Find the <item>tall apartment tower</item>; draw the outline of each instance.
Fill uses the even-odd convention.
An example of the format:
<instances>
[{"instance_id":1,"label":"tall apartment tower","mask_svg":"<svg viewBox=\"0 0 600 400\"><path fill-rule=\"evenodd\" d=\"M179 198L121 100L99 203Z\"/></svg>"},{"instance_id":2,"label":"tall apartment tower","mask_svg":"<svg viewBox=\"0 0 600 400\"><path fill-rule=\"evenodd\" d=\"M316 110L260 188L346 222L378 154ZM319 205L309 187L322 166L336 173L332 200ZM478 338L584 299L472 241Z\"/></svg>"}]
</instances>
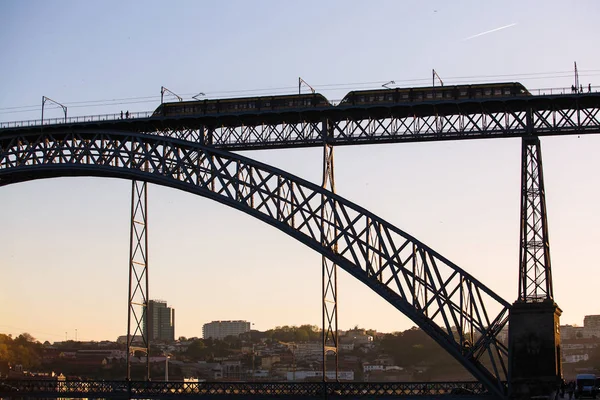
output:
<instances>
[{"instance_id":1,"label":"tall apartment tower","mask_svg":"<svg viewBox=\"0 0 600 400\"><path fill-rule=\"evenodd\" d=\"M175 309L168 307L166 301L156 300L150 300L148 304L148 309L145 315L144 314L143 325L144 333L148 332L148 339L151 341L164 341L171 342L175 340L174 326L175 324Z\"/></svg>"},{"instance_id":2,"label":"tall apartment tower","mask_svg":"<svg viewBox=\"0 0 600 400\"><path fill-rule=\"evenodd\" d=\"M239 321L213 321L209 323L203 325L203 338L206 339L210 338L217 339L223 339L228 336L237 336L243 333L250 331L251 327L250 328L251 323L250 322L238 320Z\"/></svg>"}]
</instances>

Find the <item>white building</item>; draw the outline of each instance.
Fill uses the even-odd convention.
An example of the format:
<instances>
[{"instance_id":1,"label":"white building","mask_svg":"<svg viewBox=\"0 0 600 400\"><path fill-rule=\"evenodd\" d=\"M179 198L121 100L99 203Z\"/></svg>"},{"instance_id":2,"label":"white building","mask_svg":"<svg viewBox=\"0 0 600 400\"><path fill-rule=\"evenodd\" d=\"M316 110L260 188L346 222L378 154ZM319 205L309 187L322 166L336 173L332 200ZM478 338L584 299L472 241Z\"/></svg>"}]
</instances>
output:
<instances>
[{"instance_id":1,"label":"white building","mask_svg":"<svg viewBox=\"0 0 600 400\"><path fill-rule=\"evenodd\" d=\"M301 370L297 371L287 371L287 381L302 381L307 379L322 378L323 374L322 371L312 371ZM354 371L338 371L338 380L350 381L354 380ZM335 371L327 371L327 379L331 380L335 380Z\"/></svg>"},{"instance_id":2,"label":"white building","mask_svg":"<svg viewBox=\"0 0 600 400\"><path fill-rule=\"evenodd\" d=\"M223 339L228 336L238 336L243 333L249 332L251 328L251 324L250 322L238 320L239 321L213 321L209 323L203 325L203 338L206 339L210 338L217 339Z\"/></svg>"},{"instance_id":3,"label":"white building","mask_svg":"<svg viewBox=\"0 0 600 400\"><path fill-rule=\"evenodd\" d=\"M374 364L368 363L364 363L363 366L363 372L380 371L381 371L385 370L385 366L381 364L377 364L373 363Z\"/></svg>"}]
</instances>

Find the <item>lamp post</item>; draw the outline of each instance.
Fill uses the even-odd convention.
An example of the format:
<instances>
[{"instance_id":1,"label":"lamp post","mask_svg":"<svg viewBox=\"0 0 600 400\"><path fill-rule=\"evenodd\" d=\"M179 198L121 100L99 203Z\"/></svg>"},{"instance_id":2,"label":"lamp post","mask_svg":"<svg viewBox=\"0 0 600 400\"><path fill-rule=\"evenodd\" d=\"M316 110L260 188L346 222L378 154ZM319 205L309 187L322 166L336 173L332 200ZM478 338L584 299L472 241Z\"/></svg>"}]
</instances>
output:
<instances>
[{"instance_id":1,"label":"lamp post","mask_svg":"<svg viewBox=\"0 0 600 400\"><path fill-rule=\"evenodd\" d=\"M168 382L168 364L170 356L170 354L166 353L164 353L165 357L165 382Z\"/></svg>"},{"instance_id":2,"label":"lamp post","mask_svg":"<svg viewBox=\"0 0 600 400\"><path fill-rule=\"evenodd\" d=\"M41 120L41 124L43 127L44 113L45 102L49 101L61 107L63 110L65 118L65 124L67 121L67 107L60 103L49 98L45 96L42 96L42 103Z\"/></svg>"}]
</instances>

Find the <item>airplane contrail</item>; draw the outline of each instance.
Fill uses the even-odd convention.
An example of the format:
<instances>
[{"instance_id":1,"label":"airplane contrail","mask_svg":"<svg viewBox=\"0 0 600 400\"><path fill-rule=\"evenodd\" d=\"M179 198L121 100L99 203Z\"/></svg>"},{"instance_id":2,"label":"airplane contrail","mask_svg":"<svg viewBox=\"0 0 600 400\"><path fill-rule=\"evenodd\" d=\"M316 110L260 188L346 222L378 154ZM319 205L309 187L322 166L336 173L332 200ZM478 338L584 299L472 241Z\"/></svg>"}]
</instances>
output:
<instances>
[{"instance_id":1,"label":"airplane contrail","mask_svg":"<svg viewBox=\"0 0 600 400\"><path fill-rule=\"evenodd\" d=\"M508 25L493 29L488 31L482 32L466 38L462 40L465 41L481 36L491 33L501 30L509 28L513 26L517 25L517 23L513 23Z\"/></svg>"}]
</instances>

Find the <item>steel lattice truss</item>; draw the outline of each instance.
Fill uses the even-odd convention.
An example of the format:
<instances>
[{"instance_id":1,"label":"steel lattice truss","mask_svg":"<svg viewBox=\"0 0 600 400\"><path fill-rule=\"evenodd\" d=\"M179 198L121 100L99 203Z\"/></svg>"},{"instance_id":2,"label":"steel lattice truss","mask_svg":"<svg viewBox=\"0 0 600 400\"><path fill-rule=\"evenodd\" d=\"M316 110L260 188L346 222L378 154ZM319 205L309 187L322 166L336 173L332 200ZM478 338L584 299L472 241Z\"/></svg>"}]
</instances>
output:
<instances>
[{"instance_id":1,"label":"steel lattice truss","mask_svg":"<svg viewBox=\"0 0 600 400\"><path fill-rule=\"evenodd\" d=\"M534 134L538 136L595 133L600 133L600 94L524 98L504 101L494 100L443 102L428 104L376 106L368 107L348 107L319 112L243 115L198 118L190 117L135 124L131 128L146 133L163 135L231 150L321 146L327 134L327 141L334 145L349 145L378 143L514 137ZM331 130L329 134L323 129L324 121L329 121Z\"/></svg>"},{"instance_id":2,"label":"steel lattice truss","mask_svg":"<svg viewBox=\"0 0 600 400\"><path fill-rule=\"evenodd\" d=\"M600 133L600 93L569 94L498 99L477 99L454 101L438 101L370 106L339 106L321 110L302 110L282 112L268 111L225 114L208 116L170 117L149 117L126 120L102 118L98 119L82 117L61 125L46 125L43 130L60 131L67 129L104 129L133 131L170 137L230 150L238 150L319 146L325 141L334 145L492 138ZM31 126L28 121L12 123L1 123L0 133L14 131L28 132L38 130L41 126ZM325 120L330 122L330 131L323 128Z\"/></svg>"},{"instance_id":3,"label":"steel lattice truss","mask_svg":"<svg viewBox=\"0 0 600 400\"><path fill-rule=\"evenodd\" d=\"M522 142L522 184L521 212L519 294L519 301L526 302L536 302L553 299L553 291L550 256L545 196L542 161L540 142L538 137L523 137Z\"/></svg>"},{"instance_id":4,"label":"steel lattice truss","mask_svg":"<svg viewBox=\"0 0 600 400\"><path fill-rule=\"evenodd\" d=\"M465 382L391 383L365 382L329 382L325 383L311 382L170 382L148 381L64 381L39 380L0 380L0 395L10 397L31 396L49 398L136 398L144 399L153 398L212 398L223 399L233 395L254 398L312 398L316 399L327 398L371 398L379 396L424 396L456 394L471 396L485 393L485 388L478 382L469 381Z\"/></svg>"},{"instance_id":5,"label":"steel lattice truss","mask_svg":"<svg viewBox=\"0 0 600 400\"><path fill-rule=\"evenodd\" d=\"M505 393L507 347L497 339L497 335L507 322L510 305L465 271L419 241L376 215L321 187L278 169L229 152L188 142L157 136L129 133L84 131L80 132L13 134L0 135L0 186L22 181L57 176L109 176L144 181L180 189L212 199L247 213L279 229L322 254L376 292L412 320L452 355L492 392L502 397ZM330 230L336 234L325 246L322 242L323 230ZM326 204L333 206L332 219L324 219L322 211Z\"/></svg>"},{"instance_id":6,"label":"steel lattice truss","mask_svg":"<svg viewBox=\"0 0 600 400\"><path fill-rule=\"evenodd\" d=\"M130 233L130 257L129 268L128 309L127 350L126 362L127 366L127 378L131 380L130 362L131 355L136 351L140 351L146 354L146 376L150 376L149 352L150 346L148 325L144 326L144 322L147 318L149 299L148 256L147 203L147 182L132 180L131 220ZM141 343L135 346L136 339L141 339Z\"/></svg>"},{"instance_id":7,"label":"steel lattice truss","mask_svg":"<svg viewBox=\"0 0 600 400\"><path fill-rule=\"evenodd\" d=\"M337 265L324 254L322 260L322 296L323 360L323 380L327 380L328 365L327 360L328 353L334 353L335 361L334 374L336 382L338 378L339 345L338 336ZM322 247L329 247L333 253L338 253L337 235L338 236L335 212L337 208L335 199L328 199L324 192L321 196L321 242ZM334 147L324 143L323 154L323 177L322 188L335 194L334 155Z\"/></svg>"}]
</instances>

